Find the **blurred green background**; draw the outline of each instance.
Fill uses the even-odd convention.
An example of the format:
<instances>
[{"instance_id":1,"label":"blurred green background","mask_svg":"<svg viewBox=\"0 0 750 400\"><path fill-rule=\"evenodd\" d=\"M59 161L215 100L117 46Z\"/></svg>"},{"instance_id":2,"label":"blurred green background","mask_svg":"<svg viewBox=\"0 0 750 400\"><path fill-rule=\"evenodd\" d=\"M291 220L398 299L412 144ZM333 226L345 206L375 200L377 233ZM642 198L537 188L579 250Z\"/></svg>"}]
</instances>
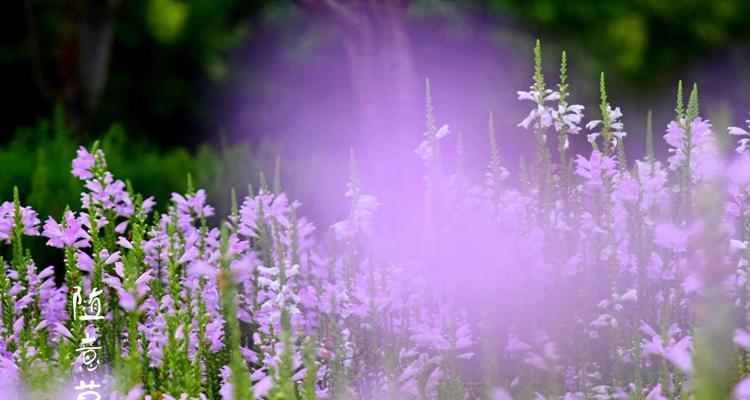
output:
<instances>
[{"instance_id":1,"label":"blurred green background","mask_svg":"<svg viewBox=\"0 0 750 400\"><path fill-rule=\"evenodd\" d=\"M443 103L446 119L464 122L466 130L481 130L486 109L514 102L514 90L525 89L530 73L530 46L537 36L543 40L549 76L553 76L560 49L569 49L575 94L586 104L596 104L598 71L606 71L615 101L632 109L632 125L640 127L647 108L673 96L672 91L677 78L704 81L716 92L707 91L707 108L725 120L740 114L748 102L747 79L750 2L743 0L568 0L496 0L334 1L170 0L18 0L4 3L0 17L0 74L3 102L0 124L0 199L9 199L13 184L19 186L25 199L45 215L79 204L80 183L69 177L69 165L77 146L101 139L114 174L132 182L138 191L154 195L163 203L172 191L184 190L186 175L191 173L197 186L205 187L220 210L228 209L228 187L243 188L263 170L272 172L275 157L283 152L282 173L293 176L305 168L306 157L326 158L315 144L330 136L338 138L329 152L347 154L351 110L346 106L367 93L358 80L355 38L362 34L330 5L343 5L354 17L385 24L381 18L397 28L384 32L409 41L403 56L412 63L415 77L436 76L436 103ZM320 176L345 176L345 168L328 167L332 172L321 167L314 176L303 175L286 186L300 198L313 191ZM672 105L656 111L658 123L666 122ZM292 142L301 143L304 148L286 153ZM517 116L511 112L507 126L512 127Z\"/></svg>"}]
</instances>

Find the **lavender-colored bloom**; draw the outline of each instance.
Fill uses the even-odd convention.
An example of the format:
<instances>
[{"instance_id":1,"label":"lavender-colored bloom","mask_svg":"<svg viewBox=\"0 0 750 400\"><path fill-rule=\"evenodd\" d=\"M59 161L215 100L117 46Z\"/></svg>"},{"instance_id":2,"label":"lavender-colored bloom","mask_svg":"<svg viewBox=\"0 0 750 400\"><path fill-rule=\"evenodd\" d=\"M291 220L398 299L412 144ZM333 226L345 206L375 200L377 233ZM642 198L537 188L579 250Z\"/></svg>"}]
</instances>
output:
<instances>
[{"instance_id":1,"label":"lavender-colored bloom","mask_svg":"<svg viewBox=\"0 0 750 400\"><path fill-rule=\"evenodd\" d=\"M89 255L79 250L76 254L76 264L78 268L82 271L89 272L93 272L94 268L94 261Z\"/></svg>"},{"instance_id":2,"label":"lavender-colored bloom","mask_svg":"<svg viewBox=\"0 0 750 400\"><path fill-rule=\"evenodd\" d=\"M92 179L93 177L91 170L95 165L95 157L85 148L82 145L77 151L77 157L73 160L72 165L72 175L82 180Z\"/></svg>"},{"instance_id":3,"label":"lavender-colored bloom","mask_svg":"<svg viewBox=\"0 0 750 400\"><path fill-rule=\"evenodd\" d=\"M646 396L646 400L667 400L668 398L663 395L662 392L661 384L658 384L652 388Z\"/></svg>"},{"instance_id":4,"label":"lavender-colored bloom","mask_svg":"<svg viewBox=\"0 0 750 400\"><path fill-rule=\"evenodd\" d=\"M88 209L95 207L100 207L105 210L114 210L118 216L125 217L129 217L134 213L134 208L129 194L126 190L125 183L120 180L115 180L111 173L106 172L102 180L92 180L86 181L85 187L90 191L87 193L83 193L81 197L83 208Z\"/></svg>"},{"instance_id":5,"label":"lavender-colored bloom","mask_svg":"<svg viewBox=\"0 0 750 400\"><path fill-rule=\"evenodd\" d=\"M135 309L136 303L135 299L133 295L127 291L123 290L119 290L117 291L119 299L118 303L124 310L128 311L132 311Z\"/></svg>"},{"instance_id":6,"label":"lavender-colored bloom","mask_svg":"<svg viewBox=\"0 0 750 400\"><path fill-rule=\"evenodd\" d=\"M19 369L13 360L7 357L0 356L0 383L8 393L13 393L15 384L17 382L19 375ZM12 394L9 396L13 396Z\"/></svg>"},{"instance_id":7,"label":"lavender-colored bloom","mask_svg":"<svg viewBox=\"0 0 750 400\"><path fill-rule=\"evenodd\" d=\"M193 195L188 195L184 196L177 193L172 193L172 201L177 205L177 209L180 215L202 217L211 217L214 213L214 208L211 206L206 204L206 195L205 190L200 189Z\"/></svg>"},{"instance_id":8,"label":"lavender-colored bloom","mask_svg":"<svg viewBox=\"0 0 750 400\"><path fill-rule=\"evenodd\" d=\"M750 348L750 333L742 329L736 329L734 333L733 340L734 343L744 349Z\"/></svg>"},{"instance_id":9,"label":"lavender-colored bloom","mask_svg":"<svg viewBox=\"0 0 750 400\"><path fill-rule=\"evenodd\" d=\"M0 241L10 242L12 238L12 233L15 226L15 205L11 202L3 202L0 206ZM29 236L35 236L39 235L39 230L38 226L40 222L38 215L31 207L20 207L22 226L23 224L23 234Z\"/></svg>"},{"instance_id":10,"label":"lavender-colored bloom","mask_svg":"<svg viewBox=\"0 0 750 400\"><path fill-rule=\"evenodd\" d=\"M213 352L217 352L221 350L224 346L223 340L224 334L224 323L223 318L219 317L209 322L206 326L206 337L209 342L209 349Z\"/></svg>"},{"instance_id":11,"label":"lavender-colored bloom","mask_svg":"<svg viewBox=\"0 0 750 400\"><path fill-rule=\"evenodd\" d=\"M614 158L605 155L597 150L593 150L589 159L579 155L577 156L575 173L585 179L587 186L594 187L601 187L605 179L609 179L616 175L616 170L617 162Z\"/></svg>"},{"instance_id":12,"label":"lavender-colored bloom","mask_svg":"<svg viewBox=\"0 0 750 400\"><path fill-rule=\"evenodd\" d=\"M631 203L637 201L639 197L640 193L640 186L637 180L634 179L628 175L626 175L617 182L614 195L616 199L623 202L627 202Z\"/></svg>"},{"instance_id":13,"label":"lavender-colored bloom","mask_svg":"<svg viewBox=\"0 0 750 400\"><path fill-rule=\"evenodd\" d=\"M51 216L44 225L43 235L49 239L47 245L58 248L69 247L85 248L90 246L90 237L84 228L84 224L81 219L77 218L73 212L67 211L64 216L64 220L62 224L57 223Z\"/></svg>"},{"instance_id":14,"label":"lavender-colored bloom","mask_svg":"<svg viewBox=\"0 0 750 400\"><path fill-rule=\"evenodd\" d=\"M198 257L199 253L199 252L198 248L193 246L193 247L188 248L180 258L179 261L181 263L186 263L194 260Z\"/></svg>"},{"instance_id":15,"label":"lavender-colored bloom","mask_svg":"<svg viewBox=\"0 0 750 400\"><path fill-rule=\"evenodd\" d=\"M261 398L271 391L273 384L273 378L270 376L265 376L258 381L253 387L253 391L256 398Z\"/></svg>"},{"instance_id":16,"label":"lavender-colored bloom","mask_svg":"<svg viewBox=\"0 0 750 400\"><path fill-rule=\"evenodd\" d=\"M692 337L686 336L673 345L665 349L664 357L684 373L690 373L692 370L692 359L689 350L692 344Z\"/></svg>"},{"instance_id":17,"label":"lavender-colored bloom","mask_svg":"<svg viewBox=\"0 0 750 400\"><path fill-rule=\"evenodd\" d=\"M492 400L512 400L512 398L506 390L502 388L498 387L491 389L490 398Z\"/></svg>"},{"instance_id":18,"label":"lavender-colored bloom","mask_svg":"<svg viewBox=\"0 0 750 400\"><path fill-rule=\"evenodd\" d=\"M125 396L125 400L137 400L142 398L144 394L143 385L139 383L139 384L135 385Z\"/></svg>"},{"instance_id":19,"label":"lavender-colored bloom","mask_svg":"<svg viewBox=\"0 0 750 400\"><path fill-rule=\"evenodd\" d=\"M734 387L733 392L733 400L750 400L750 377L745 377Z\"/></svg>"},{"instance_id":20,"label":"lavender-colored bloom","mask_svg":"<svg viewBox=\"0 0 750 400\"><path fill-rule=\"evenodd\" d=\"M697 116L690 124L691 142L690 146L691 168L691 178L695 181L701 180L715 176L720 169L720 163L719 150L711 128L711 124L707 121ZM676 170L686 162L687 156L685 152L687 136L682 126L684 122L671 121L668 125L664 139L671 147L669 151L671 155L668 159L670 169Z\"/></svg>"},{"instance_id":21,"label":"lavender-colored bloom","mask_svg":"<svg viewBox=\"0 0 750 400\"><path fill-rule=\"evenodd\" d=\"M346 220L338 222L331 226L337 239L342 241L354 238L359 233L366 235L372 235L372 222L374 213L381 205L373 195L361 194L351 188L347 191L346 196L352 198L353 203L349 218Z\"/></svg>"},{"instance_id":22,"label":"lavender-colored bloom","mask_svg":"<svg viewBox=\"0 0 750 400\"><path fill-rule=\"evenodd\" d=\"M664 224L659 224L654 231L655 237L655 242L661 246L662 246L676 252L680 252L685 251L687 244L688 236L689 232L679 229L669 222Z\"/></svg>"}]
</instances>

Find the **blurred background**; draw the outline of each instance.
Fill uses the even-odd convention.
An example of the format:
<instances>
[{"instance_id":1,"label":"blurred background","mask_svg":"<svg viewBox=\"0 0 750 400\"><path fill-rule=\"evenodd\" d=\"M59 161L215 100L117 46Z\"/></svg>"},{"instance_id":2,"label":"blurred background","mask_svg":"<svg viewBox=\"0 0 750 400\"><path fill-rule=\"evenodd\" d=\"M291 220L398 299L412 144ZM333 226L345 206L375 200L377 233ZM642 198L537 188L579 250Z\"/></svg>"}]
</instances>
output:
<instances>
[{"instance_id":1,"label":"blurred background","mask_svg":"<svg viewBox=\"0 0 750 400\"><path fill-rule=\"evenodd\" d=\"M13 185L18 185L25 200L45 215L78 206L81 185L68 174L77 145L101 140L113 172L164 204L172 191L184 191L188 172L222 213L229 207L229 189L257 185L262 170L271 182L277 174L282 188L303 202L303 212L324 226L345 216L349 148L354 149L365 170L365 186L382 187L397 174L405 179L402 187L419 186L418 174L394 160L410 160L418 168L419 161L413 153L424 131L424 78L430 79L437 121L462 134L476 176L486 164L487 110L495 112L501 154L512 171L520 153L532 153L533 136L515 126L527 113L530 105L517 102L515 90L526 90L531 82L533 40L542 39L546 77L550 85L556 83L561 50L568 52L573 101L587 106L586 118L596 118L599 71L606 72L610 102L623 108L629 154L642 155L647 111L653 108L655 133L660 136L672 114L677 79L700 84L703 115L710 117L717 128L743 124L750 104L750 23L750 2L743 0L460 0L275 0L15 0L4 3L0 17L0 75L3 110L0 120L0 198L9 200ZM573 147L586 148L581 136Z\"/></svg>"}]
</instances>

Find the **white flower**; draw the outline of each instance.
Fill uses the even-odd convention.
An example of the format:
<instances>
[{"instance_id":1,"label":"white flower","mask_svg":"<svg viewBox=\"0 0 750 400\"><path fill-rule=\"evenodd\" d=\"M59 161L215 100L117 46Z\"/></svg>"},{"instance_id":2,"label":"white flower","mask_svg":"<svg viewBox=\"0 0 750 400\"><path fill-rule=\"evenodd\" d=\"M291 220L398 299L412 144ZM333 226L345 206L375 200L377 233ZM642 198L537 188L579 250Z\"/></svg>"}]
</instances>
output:
<instances>
[{"instance_id":1,"label":"white flower","mask_svg":"<svg viewBox=\"0 0 750 400\"><path fill-rule=\"evenodd\" d=\"M380 203L374 196L365 194L359 194L356 198L350 215L348 219L333 224L332 228L337 239L342 240L350 239L360 232L368 235L372 233L372 222L374 212L379 208Z\"/></svg>"},{"instance_id":2,"label":"white flower","mask_svg":"<svg viewBox=\"0 0 750 400\"><path fill-rule=\"evenodd\" d=\"M623 293L620 297L620 301L637 301L637 290L635 289L630 289Z\"/></svg>"},{"instance_id":3,"label":"white flower","mask_svg":"<svg viewBox=\"0 0 750 400\"><path fill-rule=\"evenodd\" d=\"M734 150L738 153L742 154L746 152L746 151L750 146L750 139L746 138L743 138L738 141L738 147Z\"/></svg>"},{"instance_id":4,"label":"white flower","mask_svg":"<svg viewBox=\"0 0 750 400\"><path fill-rule=\"evenodd\" d=\"M747 247L747 242L734 239L730 239L730 249L735 250L745 250Z\"/></svg>"},{"instance_id":5,"label":"white flower","mask_svg":"<svg viewBox=\"0 0 750 400\"><path fill-rule=\"evenodd\" d=\"M434 156L433 141L432 143L431 131L427 131L422 134L428 138L423 140L415 150L415 154L416 154L425 161L430 161ZM449 133L450 133L448 125L443 125L435 131L434 136L434 140L438 140L443 138Z\"/></svg>"},{"instance_id":6,"label":"white flower","mask_svg":"<svg viewBox=\"0 0 750 400\"><path fill-rule=\"evenodd\" d=\"M624 131L624 124L619 119L623 115L619 107L613 109L608 105L607 107L609 116L610 134L612 135L611 142L613 147L617 145L617 141L625 137L628 133ZM600 125L603 125L602 120L592 120L585 125L588 130L593 130ZM593 132L587 136L590 143L592 143L602 134L601 130L597 132Z\"/></svg>"},{"instance_id":7,"label":"white flower","mask_svg":"<svg viewBox=\"0 0 750 400\"><path fill-rule=\"evenodd\" d=\"M442 138L448 134L449 133L450 133L448 125L442 125L435 133L435 137L438 139Z\"/></svg>"},{"instance_id":8,"label":"white flower","mask_svg":"<svg viewBox=\"0 0 750 400\"><path fill-rule=\"evenodd\" d=\"M559 99L559 93L546 88L543 92L537 91L533 85L529 91L518 91L518 100L527 100L535 102L537 105L517 126L529 129L530 124L536 129L544 129L552 126L554 119L553 115L554 109L544 104L547 102Z\"/></svg>"},{"instance_id":9,"label":"white flower","mask_svg":"<svg viewBox=\"0 0 750 400\"><path fill-rule=\"evenodd\" d=\"M543 102L558 100L559 98L559 93L550 89L545 89L543 93L536 90L535 86L531 85L529 92L523 91L517 91L519 101L520 100L527 100L532 101L538 104L545 103Z\"/></svg>"},{"instance_id":10,"label":"white flower","mask_svg":"<svg viewBox=\"0 0 750 400\"><path fill-rule=\"evenodd\" d=\"M741 154L745 153L750 146L750 133L744 129L737 127L729 127L728 131L730 135L739 136L747 136L738 140L738 147L734 150L738 153ZM745 120L746 124L750 127L750 120Z\"/></svg>"},{"instance_id":11,"label":"white flower","mask_svg":"<svg viewBox=\"0 0 750 400\"><path fill-rule=\"evenodd\" d=\"M741 136L750 136L750 134L745 130L741 128L737 127L729 127L728 130L730 135Z\"/></svg>"},{"instance_id":12,"label":"white flower","mask_svg":"<svg viewBox=\"0 0 750 400\"><path fill-rule=\"evenodd\" d=\"M434 155L433 149L431 145L429 140L423 140L415 150L415 154L416 154L425 161L428 161L432 159Z\"/></svg>"},{"instance_id":13,"label":"white flower","mask_svg":"<svg viewBox=\"0 0 750 400\"><path fill-rule=\"evenodd\" d=\"M556 110L552 110L551 114L554 120L554 127L557 132L561 131L563 127L567 127L567 133L574 134L578 134L581 129L578 125L579 125L583 117L582 111L585 108L581 105L574 105L560 104Z\"/></svg>"}]
</instances>

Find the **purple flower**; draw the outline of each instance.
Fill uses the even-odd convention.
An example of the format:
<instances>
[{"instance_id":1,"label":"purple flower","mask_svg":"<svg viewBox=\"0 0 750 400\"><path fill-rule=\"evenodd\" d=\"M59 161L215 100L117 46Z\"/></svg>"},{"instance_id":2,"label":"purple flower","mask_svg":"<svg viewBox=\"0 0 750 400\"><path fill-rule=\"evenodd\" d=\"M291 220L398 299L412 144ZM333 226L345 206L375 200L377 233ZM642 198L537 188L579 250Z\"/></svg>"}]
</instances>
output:
<instances>
[{"instance_id":1,"label":"purple flower","mask_svg":"<svg viewBox=\"0 0 750 400\"><path fill-rule=\"evenodd\" d=\"M685 251L688 241L690 232L678 228L671 223L666 223L657 225L654 231L655 241L658 245L669 249L676 252L681 252Z\"/></svg>"},{"instance_id":2,"label":"purple flower","mask_svg":"<svg viewBox=\"0 0 750 400\"><path fill-rule=\"evenodd\" d=\"M295 202L290 205L284 193L276 195L262 193L254 197L246 197L240 210L240 216L239 233L247 237L256 237L259 224L266 223L273 229L276 224L280 225L283 228L289 228L291 225L287 216L300 205ZM261 215L267 220L261 220Z\"/></svg>"},{"instance_id":3,"label":"purple flower","mask_svg":"<svg viewBox=\"0 0 750 400\"><path fill-rule=\"evenodd\" d=\"M10 242L12 238L12 233L15 226L15 206L13 202L5 202L0 205L0 241ZM39 230L38 226L40 222L38 215L31 207L20 207L22 226L23 224L23 234L27 236L35 236L39 235Z\"/></svg>"},{"instance_id":4,"label":"purple flower","mask_svg":"<svg viewBox=\"0 0 750 400\"><path fill-rule=\"evenodd\" d=\"M153 197L149 197L143 201L142 208L144 213L148 214L152 212L154 207L156 204L156 202Z\"/></svg>"},{"instance_id":5,"label":"purple flower","mask_svg":"<svg viewBox=\"0 0 750 400\"><path fill-rule=\"evenodd\" d=\"M47 245L58 248L69 247L85 248L90 246L89 242L90 238L89 234L83 229L84 225L82 221L75 217L73 212L69 211L65 213L63 224L59 224L50 216L44 226L43 236L49 238Z\"/></svg>"},{"instance_id":6,"label":"purple flower","mask_svg":"<svg viewBox=\"0 0 750 400\"><path fill-rule=\"evenodd\" d=\"M628 175L625 176L617 182L614 195L616 199L625 202L634 202L638 200L640 192L640 187L638 181L634 179Z\"/></svg>"},{"instance_id":7,"label":"purple flower","mask_svg":"<svg viewBox=\"0 0 750 400\"><path fill-rule=\"evenodd\" d=\"M617 161L612 157L603 155L600 151L594 149L588 159L580 155L578 155L575 162L576 166L575 173L585 179L588 186L595 187L602 187L604 179L608 179L614 176L617 172L615 168L617 165Z\"/></svg>"},{"instance_id":8,"label":"purple flower","mask_svg":"<svg viewBox=\"0 0 750 400\"><path fill-rule=\"evenodd\" d=\"M77 152L77 156L72 162L72 175L82 180L92 179L93 177L91 170L95 165L95 157L85 148L82 145Z\"/></svg>"},{"instance_id":9,"label":"purple flower","mask_svg":"<svg viewBox=\"0 0 750 400\"><path fill-rule=\"evenodd\" d=\"M711 124L707 120L697 117L690 124L691 141L690 166L691 179L695 181L714 176L718 173L720 166L719 150L711 128ZM676 170L685 163L687 159L685 151L687 136L682 126L684 122L671 121L668 125L664 139L671 148L669 149L670 155L668 159L670 170Z\"/></svg>"},{"instance_id":10,"label":"purple flower","mask_svg":"<svg viewBox=\"0 0 750 400\"><path fill-rule=\"evenodd\" d=\"M270 376L265 376L258 381L253 387L253 391L256 398L261 398L271 391L273 384L273 378Z\"/></svg>"},{"instance_id":11,"label":"purple flower","mask_svg":"<svg viewBox=\"0 0 750 400\"><path fill-rule=\"evenodd\" d=\"M355 198L349 218L346 220L338 222L332 225L333 232L338 240L345 240L353 238L358 233L362 233L368 236L372 234L373 229L372 224L374 212L380 207L380 204L374 196L364 194L360 194Z\"/></svg>"},{"instance_id":12,"label":"purple flower","mask_svg":"<svg viewBox=\"0 0 750 400\"><path fill-rule=\"evenodd\" d=\"M134 209L130 195L126 190L125 183L120 180L115 180L111 173L106 172L103 179L90 180L86 181L85 187L90 191L81 195L82 205L84 209L90 209L93 207L100 207L105 210L114 210L118 216L125 217L129 217L133 214Z\"/></svg>"},{"instance_id":13,"label":"purple flower","mask_svg":"<svg viewBox=\"0 0 750 400\"><path fill-rule=\"evenodd\" d=\"M133 250L133 248L132 244L124 237L120 236L117 241L117 244L124 248Z\"/></svg>"},{"instance_id":14,"label":"purple flower","mask_svg":"<svg viewBox=\"0 0 750 400\"><path fill-rule=\"evenodd\" d=\"M153 270L149 269L136 279L135 284L138 297L144 297L148 293L150 289L148 285L153 279Z\"/></svg>"},{"instance_id":15,"label":"purple flower","mask_svg":"<svg viewBox=\"0 0 750 400\"><path fill-rule=\"evenodd\" d=\"M512 398L509 394L505 389L498 387L496 387L491 390L490 395L490 399L493 400L512 400ZM564 400L567 400L567 396L566 394L566 399Z\"/></svg>"},{"instance_id":16,"label":"purple flower","mask_svg":"<svg viewBox=\"0 0 750 400\"><path fill-rule=\"evenodd\" d=\"M692 358L689 351L692 344L692 339L690 336L686 336L673 345L665 349L664 357L684 373L690 373L692 370Z\"/></svg>"},{"instance_id":17,"label":"purple flower","mask_svg":"<svg viewBox=\"0 0 750 400\"><path fill-rule=\"evenodd\" d=\"M20 316L14 323L12 329L13 327L13 335L15 340L17 344L19 344L21 332L24 329L25 325L25 318L24 316Z\"/></svg>"},{"instance_id":18,"label":"purple flower","mask_svg":"<svg viewBox=\"0 0 750 400\"><path fill-rule=\"evenodd\" d=\"M142 398L144 394L143 386L144 385L140 383L136 385L127 393L126 397L125 395L125 400L137 400Z\"/></svg>"},{"instance_id":19,"label":"purple flower","mask_svg":"<svg viewBox=\"0 0 750 400\"><path fill-rule=\"evenodd\" d=\"M733 396L734 400L750 400L750 377L744 377L735 387L733 391Z\"/></svg>"},{"instance_id":20,"label":"purple flower","mask_svg":"<svg viewBox=\"0 0 750 400\"><path fill-rule=\"evenodd\" d=\"M733 340L734 343L742 348L746 349L750 348L750 333L742 329L736 329L734 333Z\"/></svg>"},{"instance_id":21,"label":"purple flower","mask_svg":"<svg viewBox=\"0 0 750 400\"><path fill-rule=\"evenodd\" d=\"M217 318L209 322L206 326L206 336L209 342L209 349L213 352L217 352L221 350L224 346L223 340L224 336L224 321L222 317L218 316Z\"/></svg>"},{"instance_id":22,"label":"purple flower","mask_svg":"<svg viewBox=\"0 0 750 400\"><path fill-rule=\"evenodd\" d=\"M136 306L136 300L134 296L129 292L123 289L117 290L119 299L118 303L124 310L129 311L133 311Z\"/></svg>"},{"instance_id":23,"label":"purple flower","mask_svg":"<svg viewBox=\"0 0 750 400\"><path fill-rule=\"evenodd\" d=\"M43 320L48 326L48 330L51 330L51 339L56 340L62 336L71 336L70 332L62 324L69 319L67 308L67 287L63 286L59 288L54 288L54 280L48 280L49 284L41 290L40 295L39 303Z\"/></svg>"},{"instance_id":24,"label":"purple flower","mask_svg":"<svg viewBox=\"0 0 750 400\"><path fill-rule=\"evenodd\" d=\"M9 395L11 399L15 398L13 392L15 392L14 387L19 377L19 368L15 363L13 359L0 355L0 384L2 384L4 388L4 392ZM22 398L19 395L18 399Z\"/></svg>"},{"instance_id":25,"label":"purple flower","mask_svg":"<svg viewBox=\"0 0 750 400\"><path fill-rule=\"evenodd\" d=\"M646 396L646 400L668 400L668 398L663 395L662 392L661 384L657 384Z\"/></svg>"},{"instance_id":26,"label":"purple flower","mask_svg":"<svg viewBox=\"0 0 750 400\"><path fill-rule=\"evenodd\" d=\"M78 268L82 271L93 272L94 268L94 263L92 258L87 254L79 250L76 254L76 263Z\"/></svg>"},{"instance_id":27,"label":"purple flower","mask_svg":"<svg viewBox=\"0 0 750 400\"><path fill-rule=\"evenodd\" d=\"M178 262L183 263L187 263L196 259L199 255L199 251L197 247L192 246L185 251L178 261Z\"/></svg>"},{"instance_id":28,"label":"purple flower","mask_svg":"<svg viewBox=\"0 0 750 400\"><path fill-rule=\"evenodd\" d=\"M214 208L211 206L206 204L206 195L205 190L200 189L193 195L189 195L183 196L177 193L172 193L172 201L174 201L177 206L177 210L181 215L201 217L211 217L214 213Z\"/></svg>"}]
</instances>

